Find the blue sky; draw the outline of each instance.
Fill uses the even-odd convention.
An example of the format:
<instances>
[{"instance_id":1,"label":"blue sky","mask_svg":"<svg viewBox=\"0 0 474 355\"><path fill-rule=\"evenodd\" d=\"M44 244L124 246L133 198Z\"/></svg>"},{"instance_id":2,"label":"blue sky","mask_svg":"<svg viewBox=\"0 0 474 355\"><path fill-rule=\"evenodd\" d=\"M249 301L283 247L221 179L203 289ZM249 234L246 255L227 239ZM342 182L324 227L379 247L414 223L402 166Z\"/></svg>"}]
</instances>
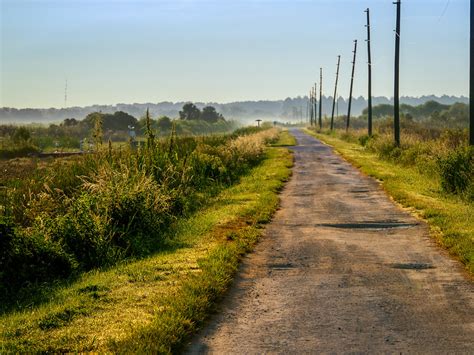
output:
<instances>
[{"instance_id":1,"label":"blue sky","mask_svg":"<svg viewBox=\"0 0 474 355\"><path fill-rule=\"evenodd\" d=\"M392 97L395 9L392 0L243 0L177 0L173 1L129 0L1 0L1 39L0 106L19 107L64 107L64 80L68 80L68 106L141 102L182 101L226 102L242 100L277 99L307 94L312 83L319 80L319 67L324 69L323 89L326 95L332 95L338 54L342 54L339 95L348 97L353 44L354 38L359 40L354 96L366 95L367 58L364 10L370 6L372 23L373 95ZM467 95L469 66L469 0L407 0L402 2L401 94L415 96L427 94Z\"/></svg>"}]
</instances>

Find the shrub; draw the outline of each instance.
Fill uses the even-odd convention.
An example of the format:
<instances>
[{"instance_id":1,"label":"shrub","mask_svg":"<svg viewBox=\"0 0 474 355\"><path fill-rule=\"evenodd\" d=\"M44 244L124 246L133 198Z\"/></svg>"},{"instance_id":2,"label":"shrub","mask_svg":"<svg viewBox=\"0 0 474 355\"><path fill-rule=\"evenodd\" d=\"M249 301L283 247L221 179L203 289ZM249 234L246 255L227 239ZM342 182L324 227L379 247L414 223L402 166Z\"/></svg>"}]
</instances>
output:
<instances>
[{"instance_id":1,"label":"shrub","mask_svg":"<svg viewBox=\"0 0 474 355\"><path fill-rule=\"evenodd\" d=\"M367 145L367 144L371 138L369 135L365 134L366 135L362 135L358 137L358 141L361 146L366 147Z\"/></svg>"},{"instance_id":2,"label":"shrub","mask_svg":"<svg viewBox=\"0 0 474 355\"><path fill-rule=\"evenodd\" d=\"M457 194L468 194L471 199L474 191L474 148L465 146L452 151L438 161L441 179L441 185L444 191Z\"/></svg>"},{"instance_id":3,"label":"shrub","mask_svg":"<svg viewBox=\"0 0 474 355\"><path fill-rule=\"evenodd\" d=\"M13 290L19 288L27 283L34 283L47 281L62 277L69 276L76 266L73 258L65 253L58 244L46 240L37 234L27 235L17 231L13 227L11 221L4 219L0 219L0 290L4 293L8 293Z\"/></svg>"},{"instance_id":4,"label":"shrub","mask_svg":"<svg viewBox=\"0 0 474 355\"><path fill-rule=\"evenodd\" d=\"M219 155L219 149L208 145L202 144L197 147L191 155L190 160L190 164L192 167L193 183L195 187L201 189L211 182L222 182L226 181L227 173L227 169Z\"/></svg>"},{"instance_id":5,"label":"shrub","mask_svg":"<svg viewBox=\"0 0 474 355\"><path fill-rule=\"evenodd\" d=\"M170 219L170 198L161 192L161 188L151 177L146 175L144 170L133 173L128 167L124 166L114 169L109 166L103 166L98 173L91 176L83 185L84 192L78 197L72 201L66 214L51 219L49 213L43 217L45 222L36 225L37 230L43 233L64 246L65 251L73 255L84 270L112 263L127 256L147 254L155 245L161 242L160 237L163 231L163 227Z\"/></svg>"},{"instance_id":6,"label":"shrub","mask_svg":"<svg viewBox=\"0 0 474 355\"><path fill-rule=\"evenodd\" d=\"M443 146L448 149L455 149L463 145L468 141L468 137L467 130L455 129L446 129L448 130L444 130L442 134L441 133L440 141Z\"/></svg>"}]
</instances>

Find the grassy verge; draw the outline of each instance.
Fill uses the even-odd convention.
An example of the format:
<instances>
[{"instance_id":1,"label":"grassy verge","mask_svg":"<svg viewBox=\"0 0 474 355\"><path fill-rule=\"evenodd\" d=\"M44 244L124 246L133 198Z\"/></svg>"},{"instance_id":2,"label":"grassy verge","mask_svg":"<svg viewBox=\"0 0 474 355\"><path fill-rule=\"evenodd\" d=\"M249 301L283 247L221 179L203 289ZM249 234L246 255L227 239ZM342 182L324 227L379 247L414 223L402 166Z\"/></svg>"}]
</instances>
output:
<instances>
[{"instance_id":1,"label":"grassy verge","mask_svg":"<svg viewBox=\"0 0 474 355\"><path fill-rule=\"evenodd\" d=\"M320 134L307 130L306 132L320 139L324 142L332 146L344 157L363 172L380 180L385 190L398 202L403 206L408 208L415 214L427 220L432 230L432 234L443 247L465 264L467 269L474 274L474 205L466 202L458 197L445 194L441 191L438 177L434 175L423 174L415 167L402 166L380 159L377 154L369 152L359 145L354 143L349 143L330 135Z\"/></svg>"},{"instance_id":2,"label":"grassy verge","mask_svg":"<svg viewBox=\"0 0 474 355\"><path fill-rule=\"evenodd\" d=\"M280 133L279 139L273 146L285 147L289 146L293 146L297 144L295 137L294 137L290 134L288 130L285 130Z\"/></svg>"},{"instance_id":3,"label":"grassy verge","mask_svg":"<svg viewBox=\"0 0 474 355\"><path fill-rule=\"evenodd\" d=\"M269 221L278 204L278 192L289 175L293 157L285 148L267 147L265 160L236 184L217 195L207 207L188 219L179 221L174 229L172 243L166 250L142 260L123 262L109 269L91 271L69 285L59 287L50 296L49 301L39 306L31 307L16 312L6 313L0 316L0 352L81 352L85 351L150 352L168 353L179 349L189 334L196 330L211 310L214 303L227 289L237 268L240 257L252 248L261 234L261 224ZM277 145L285 143L281 140Z\"/></svg>"}]
</instances>

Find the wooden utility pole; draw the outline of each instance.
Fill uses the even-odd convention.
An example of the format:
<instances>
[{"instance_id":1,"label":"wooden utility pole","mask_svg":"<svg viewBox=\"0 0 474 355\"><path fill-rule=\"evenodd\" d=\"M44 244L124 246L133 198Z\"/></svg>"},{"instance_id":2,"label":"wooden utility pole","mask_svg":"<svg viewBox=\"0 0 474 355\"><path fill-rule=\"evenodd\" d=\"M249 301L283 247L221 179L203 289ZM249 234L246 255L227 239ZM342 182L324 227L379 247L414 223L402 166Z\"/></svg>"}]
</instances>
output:
<instances>
[{"instance_id":1,"label":"wooden utility pole","mask_svg":"<svg viewBox=\"0 0 474 355\"><path fill-rule=\"evenodd\" d=\"M346 124L346 131L348 131L350 124L351 107L352 103L352 99L353 85L355 69L356 58L357 46L357 40L354 40L353 60L352 65L352 72L351 77L350 90L348 108L348 112Z\"/></svg>"},{"instance_id":2,"label":"wooden utility pole","mask_svg":"<svg viewBox=\"0 0 474 355\"><path fill-rule=\"evenodd\" d=\"M368 7L365 11L367 14L367 37L368 63L368 133L369 137L372 136L372 86L371 55L370 22L370 11Z\"/></svg>"},{"instance_id":3,"label":"wooden utility pole","mask_svg":"<svg viewBox=\"0 0 474 355\"><path fill-rule=\"evenodd\" d=\"M318 103L317 96L317 84L315 81L314 88L314 125L316 128L317 124L317 107Z\"/></svg>"},{"instance_id":4,"label":"wooden utility pole","mask_svg":"<svg viewBox=\"0 0 474 355\"><path fill-rule=\"evenodd\" d=\"M309 123L309 97L307 102L306 100L306 119Z\"/></svg>"},{"instance_id":5,"label":"wooden utility pole","mask_svg":"<svg viewBox=\"0 0 474 355\"><path fill-rule=\"evenodd\" d=\"M395 57L394 80L394 137L396 146L400 146L400 114L399 107L400 109L399 94L399 70L400 48L400 27L401 5L401 0L399 0L393 3L396 4L397 8L396 28L395 35Z\"/></svg>"},{"instance_id":6,"label":"wooden utility pole","mask_svg":"<svg viewBox=\"0 0 474 355\"><path fill-rule=\"evenodd\" d=\"M320 86L319 105L319 126L321 130L322 128L322 68L320 68Z\"/></svg>"},{"instance_id":7,"label":"wooden utility pole","mask_svg":"<svg viewBox=\"0 0 474 355\"><path fill-rule=\"evenodd\" d=\"M470 3L470 86L469 93L470 101L469 99L470 107L470 129L469 142L471 146L474 146L474 0L471 0Z\"/></svg>"},{"instance_id":8,"label":"wooden utility pole","mask_svg":"<svg viewBox=\"0 0 474 355\"><path fill-rule=\"evenodd\" d=\"M330 125L330 129L333 130L334 126L334 117L336 102L337 88L339 72L340 60L340 54L338 57L337 69L336 76L334 93L332 110L331 121Z\"/></svg>"},{"instance_id":9,"label":"wooden utility pole","mask_svg":"<svg viewBox=\"0 0 474 355\"><path fill-rule=\"evenodd\" d=\"M314 87L312 88L313 94L312 108L313 112L313 123L316 128L317 117L316 104L316 87Z\"/></svg>"},{"instance_id":10,"label":"wooden utility pole","mask_svg":"<svg viewBox=\"0 0 474 355\"><path fill-rule=\"evenodd\" d=\"M315 110L316 106L316 88L314 87L312 88L313 96L312 104L313 118L313 122L314 126L316 126L317 118L317 111Z\"/></svg>"},{"instance_id":11,"label":"wooden utility pole","mask_svg":"<svg viewBox=\"0 0 474 355\"><path fill-rule=\"evenodd\" d=\"M309 94L310 98L310 104L309 102L310 110L310 126L313 126L314 113L313 110L313 89L311 89Z\"/></svg>"}]
</instances>

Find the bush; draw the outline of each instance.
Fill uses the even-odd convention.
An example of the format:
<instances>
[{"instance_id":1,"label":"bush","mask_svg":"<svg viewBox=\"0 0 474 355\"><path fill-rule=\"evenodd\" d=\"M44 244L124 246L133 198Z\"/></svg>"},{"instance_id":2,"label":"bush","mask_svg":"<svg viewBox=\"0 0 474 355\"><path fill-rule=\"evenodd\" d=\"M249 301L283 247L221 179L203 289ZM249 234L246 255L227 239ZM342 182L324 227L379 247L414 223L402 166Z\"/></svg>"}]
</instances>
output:
<instances>
[{"instance_id":1,"label":"bush","mask_svg":"<svg viewBox=\"0 0 474 355\"><path fill-rule=\"evenodd\" d=\"M371 138L369 135L366 134L364 135L359 136L358 141L361 146L366 147L368 143Z\"/></svg>"},{"instance_id":2,"label":"bush","mask_svg":"<svg viewBox=\"0 0 474 355\"><path fill-rule=\"evenodd\" d=\"M38 233L42 233L63 246L65 251L75 257L82 269L86 270L104 265L110 264L131 255L139 256L147 253L162 241L163 227L170 219L170 198L162 193L159 185L143 171L133 172L124 165L116 170L109 166L105 165L97 173L92 175L82 186L84 192L70 203L66 214L55 217L48 213L44 215L41 223L34 226Z\"/></svg>"},{"instance_id":3,"label":"bush","mask_svg":"<svg viewBox=\"0 0 474 355\"><path fill-rule=\"evenodd\" d=\"M474 195L473 193L474 189L474 147L460 147L438 160L441 179L441 185L444 191L456 194L467 195L471 200Z\"/></svg>"},{"instance_id":4,"label":"bush","mask_svg":"<svg viewBox=\"0 0 474 355\"><path fill-rule=\"evenodd\" d=\"M376 139L372 139L367 142L367 148L377 153L378 153L379 157L383 159L397 159L400 155L401 149L395 145L395 144L389 137L385 136L381 136Z\"/></svg>"},{"instance_id":5,"label":"bush","mask_svg":"<svg viewBox=\"0 0 474 355\"><path fill-rule=\"evenodd\" d=\"M73 258L65 253L58 244L45 240L42 236L36 235L26 235L16 231L9 220L0 219L0 290L5 294L19 288L27 283L35 283L47 281L62 277L69 276L76 266Z\"/></svg>"}]
</instances>

